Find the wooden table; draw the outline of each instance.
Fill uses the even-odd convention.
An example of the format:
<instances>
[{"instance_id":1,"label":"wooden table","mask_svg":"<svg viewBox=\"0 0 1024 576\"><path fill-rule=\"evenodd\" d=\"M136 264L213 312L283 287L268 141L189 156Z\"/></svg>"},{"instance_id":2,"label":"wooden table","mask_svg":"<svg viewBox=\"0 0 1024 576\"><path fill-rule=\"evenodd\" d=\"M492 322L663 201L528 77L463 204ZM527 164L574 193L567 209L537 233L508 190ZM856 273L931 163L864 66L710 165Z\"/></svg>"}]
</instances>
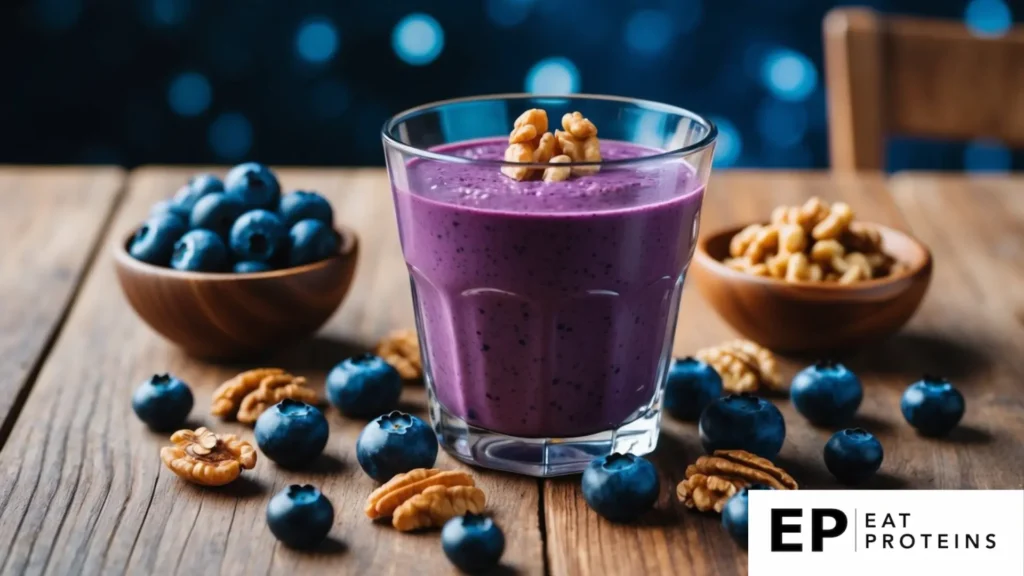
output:
<instances>
[{"instance_id":1,"label":"wooden table","mask_svg":"<svg viewBox=\"0 0 1024 576\"><path fill-rule=\"evenodd\" d=\"M405 535L363 518L362 503L374 486L354 461L354 440L362 425L329 411L332 433L326 456L313 470L287 474L264 460L245 479L222 489L201 489L181 481L162 466L157 453L167 438L150 432L131 414L130 395L136 385L154 372L170 371L190 382L198 400L192 423L252 435L246 428L213 420L205 411L215 385L246 366L214 365L191 359L157 337L135 317L121 296L112 271L110 244L143 218L152 202L171 193L194 170L146 168L126 176L116 169L0 168L0 569L0 574L215 573L451 574L435 533ZM763 217L776 203L797 202L813 194L849 201L863 218L909 229L933 248L936 261L934 283L920 312L900 335L843 359L858 371L868 388L858 422L881 437L887 458L870 488L1024 488L1024 183L1023 179L925 175L838 177L817 173L725 172L714 175L703 218L704 230ZM747 560L720 528L718 517L687 511L673 496L686 465L701 453L694 425L669 420L654 459L662 474L662 494L655 510L636 525L613 525L592 514L580 496L577 476L545 481L477 470L490 510L507 535L506 574L744 574ZM332 364L373 342L391 328L411 325L412 311L385 174L380 170L282 170L279 175L289 188L319 189L334 202L339 219L359 230L365 250L350 298L317 339L259 362L288 368L319 385ZM313 554L297 553L277 544L264 523L268 496L294 482L318 484L335 505L336 519L329 543ZM955 380L967 398L968 412L961 426L946 440L922 440L902 421L897 404L903 388L925 371L941 372ZM820 455L829 431L812 428L780 398L790 433L778 462L808 488L834 488ZM684 295L674 352L681 355L733 335L690 288ZM404 391L404 406L422 413L425 393L413 385ZM786 360L783 375L790 377L802 364ZM460 466L442 454L440 467Z\"/></svg>"}]
</instances>

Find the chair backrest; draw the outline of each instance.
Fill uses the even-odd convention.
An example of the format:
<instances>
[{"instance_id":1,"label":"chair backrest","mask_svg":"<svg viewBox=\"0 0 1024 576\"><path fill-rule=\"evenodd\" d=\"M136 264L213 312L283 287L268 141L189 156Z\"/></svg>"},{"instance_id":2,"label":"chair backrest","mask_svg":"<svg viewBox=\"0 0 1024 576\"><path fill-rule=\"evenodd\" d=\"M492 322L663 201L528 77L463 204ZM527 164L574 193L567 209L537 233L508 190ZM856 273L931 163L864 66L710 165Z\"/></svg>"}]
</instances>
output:
<instances>
[{"instance_id":1,"label":"chair backrest","mask_svg":"<svg viewBox=\"0 0 1024 576\"><path fill-rule=\"evenodd\" d=\"M863 8L837 8L828 13L823 24L832 169L839 170L883 170L887 134L963 140L990 137L1015 147L1024 147L1024 27L1017 26L1001 37L990 38L975 36L960 22L897 16L884 16Z\"/></svg>"}]
</instances>

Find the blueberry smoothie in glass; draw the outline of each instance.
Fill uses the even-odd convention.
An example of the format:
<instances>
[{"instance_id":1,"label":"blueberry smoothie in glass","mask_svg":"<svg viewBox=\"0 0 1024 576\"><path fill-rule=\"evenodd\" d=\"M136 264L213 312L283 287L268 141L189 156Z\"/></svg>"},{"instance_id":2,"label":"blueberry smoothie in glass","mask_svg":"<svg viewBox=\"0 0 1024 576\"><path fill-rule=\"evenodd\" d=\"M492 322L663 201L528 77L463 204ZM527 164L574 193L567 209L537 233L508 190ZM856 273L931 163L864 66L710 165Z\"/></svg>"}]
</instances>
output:
<instances>
[{"instance_id":1,"label":"blueberry smoothie in glass","mask_svg":"<svg viewBox=\"0 0 1024 576\"><path fill-rule=\"evenodd\" d=\"M579 471L590 458L613 451L650 452L656 443L661 391L669 363L683 279L694 248L706 179L699 166L679 158L662 158L663 150L621 139L601 139L601 170L560 181L514 180L498 168L509 145L507 137L471 138L424 148L424 156L388 157L402 250L409 270L434 426L444 447L460 458L478 464L542 476Z\"/></svg>"}]
</instances>

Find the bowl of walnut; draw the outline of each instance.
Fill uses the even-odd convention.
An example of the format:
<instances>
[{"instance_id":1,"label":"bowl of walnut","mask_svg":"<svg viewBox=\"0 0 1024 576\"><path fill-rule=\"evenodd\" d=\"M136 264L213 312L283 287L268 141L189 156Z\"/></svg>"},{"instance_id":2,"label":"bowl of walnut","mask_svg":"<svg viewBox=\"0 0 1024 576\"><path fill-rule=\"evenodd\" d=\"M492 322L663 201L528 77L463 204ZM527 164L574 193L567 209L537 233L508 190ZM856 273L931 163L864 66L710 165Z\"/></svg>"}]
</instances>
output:
<instances>
[{"instance_id":1,"label":"bowl of walnut","mask_svg":"<svg viewBox=\"0 0 1024 576\"><path fill-rule=\"evenodd\" d=\"M772 350L796 352L819 352L866 345L895 333L908 321L920 305L931 279L932 259L928 248L904 232L885 226L856 220L850 206L841 202L829 204L815 197L800 206L780 206L772 212L769 222L736 227L703 236L698 244L691 273L701 293L722 318L742 335Z\"/></svg>"}]
</instances>

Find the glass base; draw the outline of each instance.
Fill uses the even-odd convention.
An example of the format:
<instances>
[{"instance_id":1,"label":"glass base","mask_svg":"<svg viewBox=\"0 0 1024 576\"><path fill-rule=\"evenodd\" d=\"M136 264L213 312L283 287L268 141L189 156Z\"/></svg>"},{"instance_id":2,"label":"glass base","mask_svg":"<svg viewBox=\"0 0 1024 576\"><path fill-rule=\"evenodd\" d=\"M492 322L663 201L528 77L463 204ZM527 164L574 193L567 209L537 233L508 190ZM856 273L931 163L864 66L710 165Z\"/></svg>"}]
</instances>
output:
<instances>
[{"instance_id":1,"label":"glass base","mask_svg":"<svg viewBox=\"0 0 1024 576\"><path fill-rule=\"evenodd\" d=\"M449 412L431 395L429 402L432 424L442 448L459 460L471 465L537 477L552 477L582 472L594 458L615 452L642 455L652 452L656 447L660 430L660 402L644 408L640 415L615 429L586 436L570 438L528 438L511 436L476 427Z\"/></svg>"}]
</instances>

